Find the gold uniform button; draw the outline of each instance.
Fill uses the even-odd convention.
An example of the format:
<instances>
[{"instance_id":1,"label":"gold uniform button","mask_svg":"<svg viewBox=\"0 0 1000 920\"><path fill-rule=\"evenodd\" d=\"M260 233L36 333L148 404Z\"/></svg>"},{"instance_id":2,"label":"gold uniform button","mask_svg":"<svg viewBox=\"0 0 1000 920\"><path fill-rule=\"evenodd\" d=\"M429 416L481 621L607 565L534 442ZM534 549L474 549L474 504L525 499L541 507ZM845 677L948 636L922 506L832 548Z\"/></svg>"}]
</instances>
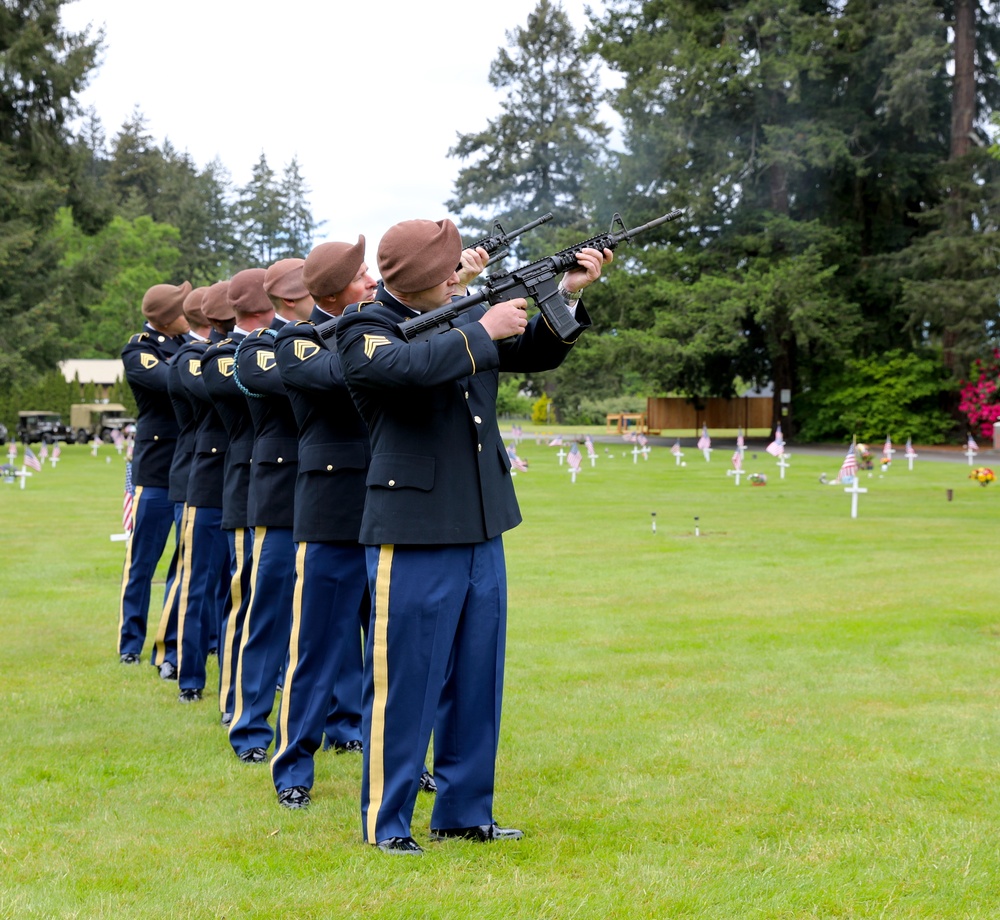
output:
<instances>
[{"instance_id":1,"label":"gold uniform button","mask_svg":"<svg viewBox=\"0 0 1000 920\"><path fill-rule=\"evenodd\" d=\"M483 422L482 421L481 417L475 415L474 420L476 424L480 424Z\"/></svg>"},{"instance_id":2,"label":"gold uniform button","mask_svg":"<svg viewBox=\"0 0 1000 920\"><path fill-rule=\"evenodd\" d=\"M480 442L477 446L479 452L480 451L481 453L482 449L482 445Z\"/></svg>"},{"instance_id":3,"label":"gold uniform button","mask_svg":"<svg viewBox=\"0 0 1000 920\"><path fill-rule=\"evenodd\" d=\"M210 452L214 454L217 453L217 448L212 448Z\"/></svg>"},{"instance_id":4,"label":"gold uniform button","mask_svg":"<svg viewBox=\"0 0 1000 920\"><path fill-rule=\"evenodd\" d=\"M395 480L389 480L387 484L391 487L395 485Z\"/></svg>"},{"instance_id":5,"label":"gold uniform button","mask_svg":"<svg viewBox=\"0 0 1000 920\"><path fill-rule=\"evenodd\" d=\"M332 471L334 467L332 466L334 465L327 465L326 469L329 471Z\"/></svg>"},{"instance_id":6,"label":"gold uniform button","mask_svg":"<svg viewBox=\"0 0 1000 920\"><path fill-rule=\"evenodd\" d=\"M153 439L154 441L158 441L159 439L160 438L156 435L154 435Z\"/></svg>"},{"instance_id":7,"label":"gold uniform button","mask_svg":"<svg viewBox=\"0 0 1000 920\"><path fill-rule=\"evenodd\" d=\"M465 391L464 395L467 400L469 399L469 392L467 391Z\"/></svg>"},{"instance_id":8,"label":"gold uniform button","mask_svg":"<svg viewBox=\"0 0 1000 920\"><path fill-rule=\"evenodd\" d=\"M283 459L282 457L278 457L276 462L280 464L281 463L283 463Z\"/></svg>"}]
</instances>

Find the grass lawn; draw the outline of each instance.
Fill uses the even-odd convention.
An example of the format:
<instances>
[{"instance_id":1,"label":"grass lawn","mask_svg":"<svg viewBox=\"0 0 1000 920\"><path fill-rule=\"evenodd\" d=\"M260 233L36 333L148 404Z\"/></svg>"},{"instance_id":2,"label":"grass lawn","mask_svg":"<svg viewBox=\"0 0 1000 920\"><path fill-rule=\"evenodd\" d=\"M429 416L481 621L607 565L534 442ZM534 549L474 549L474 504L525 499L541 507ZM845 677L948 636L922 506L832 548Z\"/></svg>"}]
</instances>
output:
<instances>
[{"instance_id":1,"label":"grass lawn","mask_svg":"<svg viewBox=\"0 0 1000 920\"><path fill-rule=\"evenodd\" d=\"M531 467L515 479L525 523L506 536L510 589L506 693L495 817L526 832L520 843L426 843L431 800L418 801L413 833L428 849L422 858L389 857L361 844L358 796L360 757L319 755L312 807L297 813L277 806L267 767L240 764L228 746L213 699L185 707L151 666L122 667L115 651L122 544L108 540L119 528L124 463L110 447L66 446L59 465L32 476L26 489L0 483L0 700L5 715L0 780L0 918L553 918L995 918L999 912L1000 610L995 560L1000 484L980 488L962 462L897 459L887 474L863 475L857 520L842 488L819 484L819 472L835 477L841 458L793 454L783 481L772 457L748 454L744 469L767 472L767 486L734 485L724 448L708 464L690 447L680 468L665 446L636 463L620 442L599 443L597 467L585 462L575 485L553 449L528 438L518 451Z\"/></svg>"}]
</instances>

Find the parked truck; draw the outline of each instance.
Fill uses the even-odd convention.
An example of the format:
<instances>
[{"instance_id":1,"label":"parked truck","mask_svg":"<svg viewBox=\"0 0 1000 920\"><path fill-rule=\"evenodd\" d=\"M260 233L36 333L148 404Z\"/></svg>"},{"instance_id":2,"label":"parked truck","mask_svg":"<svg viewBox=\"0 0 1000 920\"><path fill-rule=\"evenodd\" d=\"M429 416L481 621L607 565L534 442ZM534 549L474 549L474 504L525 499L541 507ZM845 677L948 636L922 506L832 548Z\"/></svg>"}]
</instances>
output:
<instances>
[{"instance_id":1,"label":"parked truck","mask_svg":"<svg viewBox=\"0 0 1000 920\"><path fill-rule=\"evenodd\" d=\"M117 429L126 434L128 427L135 424L135 419L125 415L127 409L123 404L105 403L101 404L75 404L71 406L70 425L73 436L77 443L89 443L95 436L106 442L111 438L113 430Z\"/></svg>"},{"instance_id":2,"label":"parked truck","mask_svg":"<svg viewBox=\"0 0 1000 920\"><path fill-rule=\"evenodd\" d=\"M62 423L61 415L55 412L40 410L24 410L18 412L18 423L15 438L25 444L40 442L51 444L61 441L73 441L73 436L69 428Z\"/></svg>"}]
</instances>

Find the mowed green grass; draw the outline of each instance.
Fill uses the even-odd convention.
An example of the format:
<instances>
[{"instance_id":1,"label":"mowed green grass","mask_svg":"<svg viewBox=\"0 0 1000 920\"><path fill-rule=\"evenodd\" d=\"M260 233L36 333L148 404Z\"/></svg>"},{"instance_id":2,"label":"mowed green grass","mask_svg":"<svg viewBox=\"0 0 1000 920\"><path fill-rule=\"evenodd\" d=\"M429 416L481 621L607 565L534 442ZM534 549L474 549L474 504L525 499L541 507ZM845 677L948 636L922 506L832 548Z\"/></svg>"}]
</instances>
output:
<instances>
[{"instance_id":1,"label":"mowed green grass","mask_svg":"<svg viewBox=\"0 0 1000 920\"><path fill-rule=\"evenodd\" d=\"M842 489L819 484L819 472L835 476L841 457L793 456L785 481L763 451L744 465L769 474L764 488L727 478L731 449L718 449L709 465L691 448L681 469L664 446L636 464L620 442L599 445L596 469L586 459L575 485L551 448L528 438L519 449L531 468L515 480L525 522L506 536L510 591L506 691L495 817L527 833L512 844L427 843L431 798L420 796L413 831L428 851L419 859L386 856L362 845L358 807L360 757L319 755L312 808L294 813L277 807L267 767L237 763L228 746L213 699L185 707L150 666L122 667L115 650L122 544L108 541L119 528L123 462L110 448L65 447L60 465L33 476L26 489L0 484L0 695L4 726L0 773L0 918L880 918L992 918L1000 914L1000 718L1000 615L995 555L1000 486L979 487L964 463L897 460L885 476L864 474L857 520Z\"/></svg>"}]
</instances>

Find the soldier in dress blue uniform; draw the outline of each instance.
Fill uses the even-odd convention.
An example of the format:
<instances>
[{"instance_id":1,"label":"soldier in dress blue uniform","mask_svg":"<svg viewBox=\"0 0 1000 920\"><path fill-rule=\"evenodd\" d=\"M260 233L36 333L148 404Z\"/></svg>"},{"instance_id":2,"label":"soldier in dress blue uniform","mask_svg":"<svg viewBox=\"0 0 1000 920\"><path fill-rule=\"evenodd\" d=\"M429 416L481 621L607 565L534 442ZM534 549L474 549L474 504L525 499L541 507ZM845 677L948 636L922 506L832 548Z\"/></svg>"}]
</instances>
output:
<instances>
[{"instance_id":1,"label":"soldier in dress blue uniform","mask_svg":"<svg viewBox=\"0 0 1000 920\"><path fill-rule=\"evenodd\" d=\"M234 373L236 348L242 339L259 328L267 328L273 319L273 309L269 301L242 298L236 306L228 299L229 280L214 284L204 298L203 310L210 321L232 327L229 337L207 348L202 360L202 378L207 392L227 431L229 443L225 458L221 525L228 538L231 562L229 600L220 625L219 665L220 673L219 702L222 724L229 727L234 709L235 685L242 626L251 595L253 533L247 522L247 509L253 436L253 424L246 398L237 386Z\"/></svg>"},{"instance_id":2,"label":"soldier in dress blue uniform","mask_svg":"<svg viewBox=\"0 0 1000 920\"><path fill-rule=\"evenodd\" d=\"M278 330L289 320L307 316L312 303L302 303L289 308L283 304L268 329L259 329L242 340L236 352L236 379L248 402L255 428L248 503L248 523L254 530L253 567L250 603L246 612L238 655L233 717L229 731L230 743L238 757L246 763L263 763L274 734L268 720L274 704L275 691L288 651L295 555L292 533L299 432L291 406L283 388L274 353L274 341ZM272 304L263 286L267 273L264 269L250 269L239 273L230 281L230 302L251 301Z\"/></svg>"},{"instance_id":3,"label":"soldier in dress blue uniform","mask_svg":"<svg viewBox=\"0 0 1000 920\"><path fill-rule=\"evenodd\" d=\"M228 448L228 433L206 389L202 369L202 361L210 342L202 341L182 348L175 360L184 364L179 369L180 380L195 416L195 436L186 494L186 514L182 564L184 573L180 595L177 624L179 700L184 703L201 701L206 680L206 657L210 650L218 647L220 625L230 586L229 575L231 571L230 546L222 525L225 456ZM232 321L212 320L211 338L217 342L226 337Z\"/></svg>"},{"instance_id":4,"label":"soldier in dress blue uniform","mask_svg":"<svg viewBox=\"0 0 1000 920\"><path fill-rule=\"evenodd\" d=\"M289 654L276 726L275 753L270 764L279 803L290 808L307 807L314 778L314 755L325 737L336 752L361 751L362 632L370 612L364 550L358 542L370 451L367 430L346 390L338 356L326 348L315 324L331 320L350 304L370 297L376 286L364 261L364 236L355 244L330 241L314 248L302 266L288 271L272 285L268 293L293 300L305 293L315 304L309 322L288 323L276 336L275 352L281 379L298 423L299 444L293 534L296 544L295 581Z\"/></svg>"},{"instance_id":5,"label":"soldier in dress blue uniform","mask_svg":"<svg viewBox=\"0 0 1000 920\"><path fill-rule=\"evenodd\" d=\"M347 384L371 434L372 456L362 528L373 608L364 672L362 818L364 839L388 853L421 854L410 828L421 758L433 730L435 778L439 787L431 820L431 839L463 838L484 841L520 838L521 831L498 826L493 817L494 776L502 697L506 614L506 577L501 533L520 522L506 449L499 432L495 409L499 370L529 372L558 367L574 343L558 339L539 314L527 320L524 299L472 309L455 321L452 328L423 342L407 342L396 325L411 316L443 305L460 292L457 264L468 266L457 229L447 221L405 221L389 229L380 243L378 261L382 279L373 303L349 308L338 322L336 339ZM587 249L578 254L579 267L563 275L562 286L566 306L583 326L590 325L578 293L596 278L612 253ZM483 269L487 253L479 249L476 268Z\"/></svg>"},{"instance_id":6,"label":"soldier in dress blue uniform","mask_svg":"<svg viewBox=\"0 0 1000 920\"><path fill-rule=\"evenodd\" d=\"M133 531L127 545L120 600L118 652L123 664L139 663L145 639L152 579L168 538L171 527L177 525L174 502L169 498L169 474L178 432L178 425L168 393L168 364L183 343L182 337L189 327L183 312L183 302L192 289L189 282L180 285L158 284L148 289L143 298L142 311L146 319L144 330L131 338L121 352L125 375L135 398L138 410L132 476L136 487L133 509ZM167 577L167 594L172 584L177 563L176 542Z\"/></svg>"},{"instance_id":7,"label":"soldier in dress blue uniform","mask_svg":"<svg viewBox=\"0 0 1000 920\"><path fill-rule=\"evenodd\" d=\"M168 491L170 499L181 508L180 525L178 531L178 568L162 610L154 642L151 663L158 668L161 679L177 680L177 628L179 603L187 594L181 589L186 582L184 570L184 536L186 527L188 478L190 470L196 431L196 419L194 409L181 382L181 370L186 368L187 353L192 346L207 341L212 329L201 310L201 302L208 287L197 287L184 300L183 311L190 328L184 337L185 341L169 365L168 390L179 429L170 470Z\"/></svg>"}]
</instances>

